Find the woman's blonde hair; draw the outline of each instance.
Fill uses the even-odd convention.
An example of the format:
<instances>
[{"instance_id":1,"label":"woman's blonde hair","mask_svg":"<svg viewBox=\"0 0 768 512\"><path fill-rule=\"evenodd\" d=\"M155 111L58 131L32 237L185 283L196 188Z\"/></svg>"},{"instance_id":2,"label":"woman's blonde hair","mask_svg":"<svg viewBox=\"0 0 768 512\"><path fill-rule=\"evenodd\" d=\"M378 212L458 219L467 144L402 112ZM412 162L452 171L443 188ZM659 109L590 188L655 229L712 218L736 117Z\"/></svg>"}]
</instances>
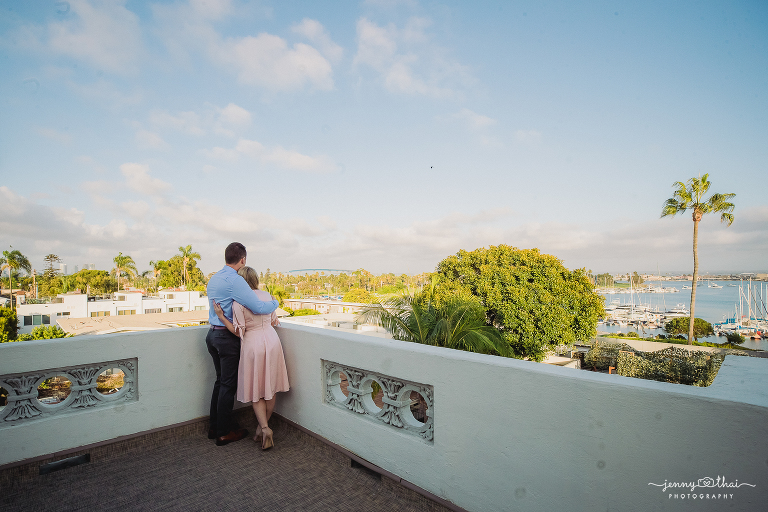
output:
<instances>
[{"instance_id":1,"label":"woman's blonde hair","mask_svg":"<svg viewBox=\"0 0 768 512\"><path fill-rule=\"evenodd\" d=\"M238 274L244 278L245 280L253 290L257 290L259 286L259 279L258 274L252 267L244 266L238 270Z\"/></svg>"}]
</instances>

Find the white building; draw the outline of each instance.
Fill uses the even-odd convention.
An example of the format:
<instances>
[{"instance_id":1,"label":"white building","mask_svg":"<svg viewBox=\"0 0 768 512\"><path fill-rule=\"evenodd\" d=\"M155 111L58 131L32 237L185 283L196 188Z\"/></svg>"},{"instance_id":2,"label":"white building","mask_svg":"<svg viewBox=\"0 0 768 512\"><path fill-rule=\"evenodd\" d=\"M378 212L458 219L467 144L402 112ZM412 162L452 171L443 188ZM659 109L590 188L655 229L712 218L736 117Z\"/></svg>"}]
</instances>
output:
<instances>
[{"instance_id":1,"label":"white building","mask_svg":"<svg viewBox=\"0 0 768 512\"><path fill-rule=\"evenodd\" d=\"M201 297L199 291L185 291L161 290L158 296L143 297L141 292L127 291L116 292L110 299L96 299L80 293L72 293L60 294L49 303L35 304L19 304L17 309L19 334L30 333L36 326L58 325L58 319L127 315L180 312L185 311L208 310L208 297Z\"/></svg>"}]
</instances>

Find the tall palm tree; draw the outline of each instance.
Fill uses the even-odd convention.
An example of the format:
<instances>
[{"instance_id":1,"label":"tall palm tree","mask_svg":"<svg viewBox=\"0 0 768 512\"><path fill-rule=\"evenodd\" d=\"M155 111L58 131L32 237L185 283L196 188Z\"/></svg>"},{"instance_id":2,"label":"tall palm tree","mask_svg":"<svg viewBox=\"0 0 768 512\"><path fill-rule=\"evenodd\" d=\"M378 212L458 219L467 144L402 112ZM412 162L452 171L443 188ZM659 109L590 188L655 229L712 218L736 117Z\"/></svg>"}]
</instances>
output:
<instances>
[{"instance_id":1,"label":"tall palm tree","mask_svg":"<svg viewBox=\"0 0 768 512\"><path fill-rule=\"evenodd\" d=\"M729 202L735 195L734 193L722 194L714 193L708 198L704 198L710 187L707 173L702 176L691 178L687 183L677 182L673 184L675 190L672 198L667 199L663 207L661 217L672 216L691 210L694 224L693 235L693 246L694 268L692 277L690 314L688 340L689 345L693 343L694 335L695 302L699 269L698 252L698 227L703 215L711 213L720 213L721 222L726 222L728 227L733 223L734 217L732 213L735 207L733 203Z\"/></svg>"},{"instance_id":2,"label":"tall palm tree","mask_svg":"<svg viewBox=\"0 0 768 512\"><path fill-rule=\"evenodd\" d=\"M180 251L183 262L183 275L185 287L187 285L189 277L188 265L190 261L196 261L201 259L201 254L192 251L192 245L188 245L185 247L179 247L179 251Z\"/></svg>"},{"instance_id":3,"label":"tall palm tree","mask_svg":"<svg viewBox=\"0 0 768 512\"><path fill-rule=\"evenodd\" d=\"M127 255L122 255L122 251L113 260L115 267L114 271L118 284L118 292L120 289L120 279L123 275L127 275L129 277L135 277L138 273L134 259Z\"/></svg>"},{"instance_id":4,"label":"tall palm tree","mask_svg":"<svg viewBox=\"0 0 768 512\"><path fill-rule=\"evenodd\" d=\"M11 302L13 308L13 274L20 269L24 269L27 273L31 272L31 265L27 257L17 250L13 250L11 251L3 251L3 256L0 260L0 271L7 269L9 270L10 289Z\"/></svg>"},{"instance_id":5,"label":"tall palm tree","mask_svg":"<svg viewBox=\"0 0 768 512\"><path fill-rule=\"evenodd\" d=\"M503 356L510 355L509 347L496 328L486 325L483 311L478 309L476 304L460 299L447 300L439 309L432 301L432 294L420 295L408 293L388 300L384 303L372 305L360 312L357 323L370 322L383 327L391 333L395 339L467 351L485 353L496 353Z\"/></svg>"}]
</instances>

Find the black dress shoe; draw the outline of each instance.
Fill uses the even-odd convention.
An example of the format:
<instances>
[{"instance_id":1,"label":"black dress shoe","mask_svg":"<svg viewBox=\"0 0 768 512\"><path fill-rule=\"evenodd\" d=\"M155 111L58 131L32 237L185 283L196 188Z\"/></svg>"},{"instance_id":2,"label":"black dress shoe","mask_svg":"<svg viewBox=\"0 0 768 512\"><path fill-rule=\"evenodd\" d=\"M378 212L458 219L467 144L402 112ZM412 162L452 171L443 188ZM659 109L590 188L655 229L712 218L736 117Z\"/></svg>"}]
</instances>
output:
<instances>
[{"instance_id":1,"label":"black dress shoe","mask_svg":"<svg viewBox=\"0 0 768 512\"><path fill-rule=\"evenodd\" d=\"M238 441L244 438L248 435L248 431L243 428L236 430L234 430L223 436L216 438L216 446L223 446L232 442Z\"/></svg>"},{"instance_id":2,"label":"black dress shoe","mask_svg":"<svg viewBox=\"0 0 768 512\"><path fill-rule=\"evenodd\" d=\"M209 429L208 434L208 439L210 439L212 440L217 438L215 429Z\"/></svg>"}]
</instances>

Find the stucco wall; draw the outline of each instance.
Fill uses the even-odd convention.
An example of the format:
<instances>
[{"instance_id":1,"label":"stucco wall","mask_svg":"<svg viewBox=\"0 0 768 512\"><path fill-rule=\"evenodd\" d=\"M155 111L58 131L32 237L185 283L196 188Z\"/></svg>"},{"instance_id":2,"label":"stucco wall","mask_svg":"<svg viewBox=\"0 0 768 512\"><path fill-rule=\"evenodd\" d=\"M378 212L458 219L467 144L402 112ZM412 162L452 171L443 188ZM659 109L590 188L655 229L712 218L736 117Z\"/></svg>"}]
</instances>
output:
<instances>
[{"instance_id":1,"label":"stucco wall","mask_svg":"<svg viewBox=\"0 0 768 512\"><path fill-rule=\"evenodd\" d=\"M695 510L761 510L768 497L768 360L728 356L714 384L707 389L659 383L468 353L298 325L280 327L292 390L279 396L277 412L387 470L468 510L679 510L693 507L667 494L691 491L662 491L648 482L691 481L709 477L756 484L757 488L713 489L716 494L733 494L733 500L697 500ZM138 402L21 424L0 426L0 464L97 442L206 415L213 373L204 342L206 328L183 328L155 332L82 337L1 345L0 350L0 375L94 362L138 357ZM434 386L434 439L432 443L324 403L322 359ZM696 494L711 494L710 489L696 489Z\"/></svg>"}]
</instances>

